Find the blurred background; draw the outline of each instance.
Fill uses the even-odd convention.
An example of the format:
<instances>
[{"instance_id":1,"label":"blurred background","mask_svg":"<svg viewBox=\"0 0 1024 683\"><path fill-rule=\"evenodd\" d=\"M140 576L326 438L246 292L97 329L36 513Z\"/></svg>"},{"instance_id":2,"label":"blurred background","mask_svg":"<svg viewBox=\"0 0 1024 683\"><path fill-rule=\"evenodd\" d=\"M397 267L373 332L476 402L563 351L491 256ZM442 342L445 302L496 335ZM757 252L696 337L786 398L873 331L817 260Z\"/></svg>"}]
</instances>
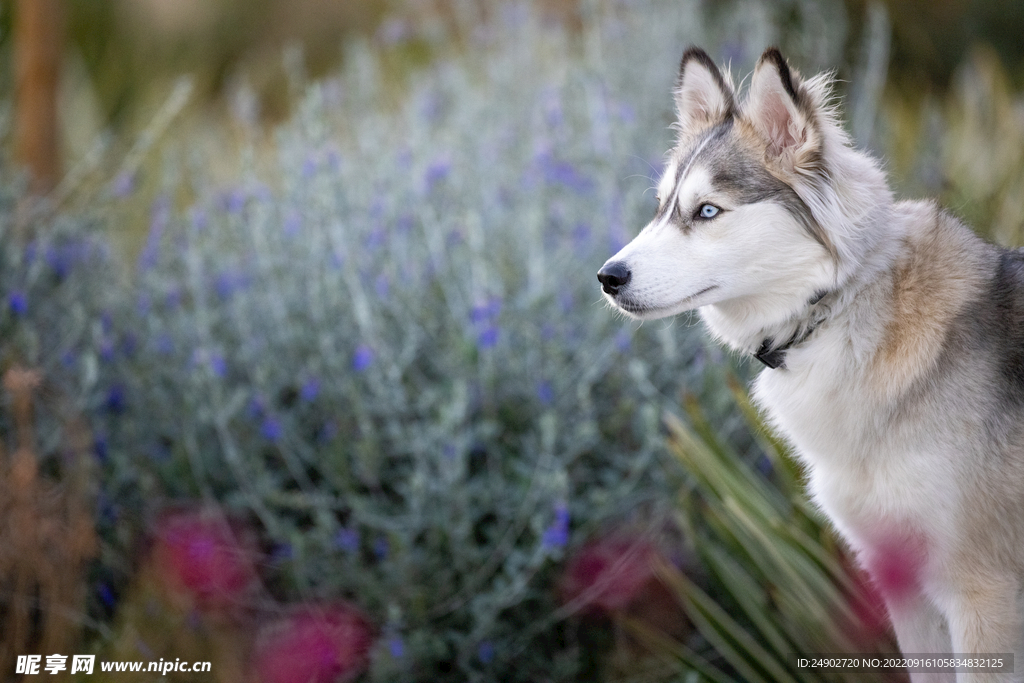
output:
<instances>
[{"instance_id":1,"label":"blurred background","mask_svg":"<svg viewBox=\"0 0 1024 683\"><path fill-rule=\"evenodd\" d=\"M801 474L746 400L745 384L756 369L707 342L694 318L638 326L611 313L602 302L593 273L648 220L673 117L671 90L682 49L698 43L741 80L767 45L777 44L804 75L831 69L852 139L882 159L899 193L934 196L986 237L1006 245L1024 245L1024 7L1010 0L722 0L6 0L0 11L0 681L30 677L28 654L59 680L78 680L70 655L95 654L96 662L210 662L209 671L171 670L170 680L283 683L347 681L754 681L906 680L900 673L824 674L797 669L790 653L886 653L895 647L877 594L803 495ZM152 674L121 670L115 680L152 680Z\"/></svg>"}]
</instances>

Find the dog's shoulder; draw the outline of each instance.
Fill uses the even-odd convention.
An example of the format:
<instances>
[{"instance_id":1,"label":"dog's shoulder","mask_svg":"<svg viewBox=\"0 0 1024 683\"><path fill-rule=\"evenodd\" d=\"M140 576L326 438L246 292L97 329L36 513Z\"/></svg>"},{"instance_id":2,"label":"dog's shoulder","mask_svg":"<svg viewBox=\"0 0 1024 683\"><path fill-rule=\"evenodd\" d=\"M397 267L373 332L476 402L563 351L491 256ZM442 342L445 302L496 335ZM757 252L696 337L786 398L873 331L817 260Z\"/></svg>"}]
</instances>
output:
<instances>
[{"instance_id":1,"label":"dog's shoulder","mask_svg":"<svg viewBox=\"0 0 1024 683\"><path fill-rule=\"evenodd\" d=\"M901 235L890 273L891 287L888 294L886 324L876 359L877 369L889 390L899 392L934 367L952 328L961 314L986 291L990 277L993 250L960 221L931 201L897 202L893 208L894 227Z\"/></svg>"},{"instance_id":2,"label":"dog's shoulder","mask_svg":"<svg viewBox=\"0 0 1024 683\"><path fill-rule=\"evenodd\" d=\"M998 397L1005 410L1015 405L1017 410L1024 409L1024 249L1005 249L983 241L953 216L946 214L944 220L968 247L961 251L965 262L946 274L947 279L962 277L982 278L981 283L958 309L945 331L941 365L963 365L972 375L987 378L990 394Z\"/></svg>"}]
</instances>

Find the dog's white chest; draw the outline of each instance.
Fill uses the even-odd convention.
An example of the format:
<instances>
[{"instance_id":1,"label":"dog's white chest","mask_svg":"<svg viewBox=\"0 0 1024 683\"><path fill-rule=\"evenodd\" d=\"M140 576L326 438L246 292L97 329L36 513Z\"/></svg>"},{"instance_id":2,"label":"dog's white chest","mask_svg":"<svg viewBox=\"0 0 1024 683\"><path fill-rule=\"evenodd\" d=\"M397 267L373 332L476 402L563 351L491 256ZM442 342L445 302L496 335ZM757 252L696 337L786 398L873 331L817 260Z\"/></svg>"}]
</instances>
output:
<instances>
[{"instance_id":1,"label":"dog's white chest","mask_svg":"<svg viewBox=\"0 0 1024 683\"><path fill-rule=\"evenodd\" d=\"M955 505L956 491L950 487L955 478L943 465L944 457L936 443L910 425L882 428L881 405L856 382L849 382L840 367L828 372L819 367L813 372L768 371L759 376L754 389L756 399L779 430L795 445L796 453L808 469L810 494L846 538L862 555L902 545L920 546L943 536L943 526L950 523L949 514Z\"/></svg>"}]
</instances>

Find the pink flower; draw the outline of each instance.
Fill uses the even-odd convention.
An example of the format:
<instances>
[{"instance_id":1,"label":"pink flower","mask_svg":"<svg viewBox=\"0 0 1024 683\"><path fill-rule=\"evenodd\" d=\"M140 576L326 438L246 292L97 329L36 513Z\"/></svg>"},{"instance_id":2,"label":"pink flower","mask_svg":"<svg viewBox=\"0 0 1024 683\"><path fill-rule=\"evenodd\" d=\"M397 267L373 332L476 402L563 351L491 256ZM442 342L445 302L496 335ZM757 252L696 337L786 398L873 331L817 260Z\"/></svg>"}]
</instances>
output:
<instances>
[{"instance_id":1,"label":"pink flower","mask_svg":"<svg viewBox=\"0 0 1024 683\"><path fill-rule=\"evenodd\" d=\"M220 608L239 603L257 581L256 566L257 552L253 533L240 523L229 521L218 511L211 508L192 511L181 511L168 514L157 524L155 558L157 569L171 587L192 597L200 608Z\"/></svg>"},{"instance_id":2,"label":"pink flower","mask_svg":"<svg viewBox=\"0 0 1024 683\"><path fill-rule=\"evenodd\" d=\"M261 683L332 683L352 680L365 669L373 639L373 631L368 620L358 609L348 603L335 603L327 605L307 605L298 608L291 616L274 623L261 634L256 644L254 659L255 678Z\"/></svg>"},{"instance_id":3,"label":"pink flower","mask_svg":"<svg viewBox=\"0 0 1024 683\"><path fill-rule=\"evenodd\" d=\"M563 602L576 602L582 611L594 610L609 612L623 610L640 596L649 583L657 581L653 563L661 554L657 547L648 541L616 537L610 537L592 541L579 550L568 562L560 584L560 591Z\"/></svg>"}]
</instances>

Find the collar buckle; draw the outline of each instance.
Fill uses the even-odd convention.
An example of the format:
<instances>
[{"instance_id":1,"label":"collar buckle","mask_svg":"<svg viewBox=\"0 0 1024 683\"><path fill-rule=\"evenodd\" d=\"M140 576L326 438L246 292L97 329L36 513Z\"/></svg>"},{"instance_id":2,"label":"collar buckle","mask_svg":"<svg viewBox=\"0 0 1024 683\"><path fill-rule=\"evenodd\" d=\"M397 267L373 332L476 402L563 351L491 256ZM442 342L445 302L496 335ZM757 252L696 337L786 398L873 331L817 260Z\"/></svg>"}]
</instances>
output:
<instances>
[{"instance_id":1,"label":"collar buckle","mask_svg":"<svg viewBox=\"0 0 1024 683\"><path fill-rule=\"evenodd\" d=\"M762 343L759 349L753 356L770 369L777 369L784 366L786 351L790 345L786 345L769 351L771 339L765 339Z\"/></svg>"}]
</instances>

